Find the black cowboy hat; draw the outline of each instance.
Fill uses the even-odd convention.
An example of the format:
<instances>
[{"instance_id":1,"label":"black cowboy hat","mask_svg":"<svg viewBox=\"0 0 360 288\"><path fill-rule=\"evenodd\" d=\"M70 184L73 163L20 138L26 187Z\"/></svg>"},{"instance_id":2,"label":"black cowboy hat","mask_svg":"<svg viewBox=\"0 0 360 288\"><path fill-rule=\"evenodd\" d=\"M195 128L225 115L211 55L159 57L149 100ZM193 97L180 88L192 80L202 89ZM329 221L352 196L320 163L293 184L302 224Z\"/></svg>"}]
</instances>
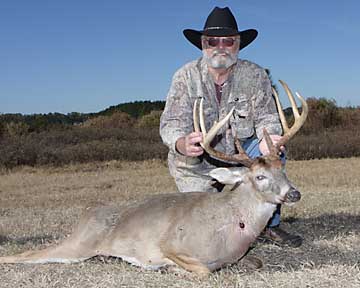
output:
<instances>
[{"instance_id":1,"label":"black cowboy hat","mask_svg":"<svg viewBox=\"0 0 360 288\"><path fill-rule=\"evenodd\" d=\"M201 38L202 35L219 37L228 36L240 35L240 49L242 49L251 43L257 36L258 32L254 29L250 29L242 31L238 31L237 21L228 7L223 8L215 7L209 15L205 23L204 29L199 31L191 29L185 29L183 32L184 36L194 45L200 49L202 49Z\"/></svg>"}]
</instances>

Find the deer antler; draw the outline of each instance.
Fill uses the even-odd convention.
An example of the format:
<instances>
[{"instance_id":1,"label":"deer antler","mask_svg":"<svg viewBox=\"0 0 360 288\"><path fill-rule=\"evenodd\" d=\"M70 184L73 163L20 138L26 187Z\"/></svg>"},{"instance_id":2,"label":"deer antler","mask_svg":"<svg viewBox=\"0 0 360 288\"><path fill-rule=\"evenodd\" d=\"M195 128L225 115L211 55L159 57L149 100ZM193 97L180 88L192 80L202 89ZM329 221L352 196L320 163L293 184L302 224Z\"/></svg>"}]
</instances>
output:
<instances>
[{"instance_id":1,"label":"deer antler","mask_svg":"<svg viewBox=\"0 0 360 288\"><path fill-rule=\"evenodd\" d=\"M275 98L281 123L284 131L282 138L275 146L277 150L291 139L299 130L303 125L307 117L308 113L308 107L307 103L304 99L300 94L296 92L296 95L301 102L302 106L302 112L300 116L294 97L289 88L285 82L281 80L278 80L284 88L287 94L290 101L295 120L293 127L289 128L280 102L279 97L275 89L272 88Z\"/></svg>"},{"instance_id":2,"label":"deer antler","mask_svg":"<svg viewBox=\"0 0 360 288\"><path fill-rule=\"evenodd\" d=\"M254 161L254 160L249 157L243 149L238 138L235 137L235 145L238 151L238 154L231 155L215 150L209 145L223 125L224 126L230 118L234 110L234 106L231 110L225 117L218 122L215 121L208 133L206 130L203 112L203 97L200 101L199 114L197 111L198 101L196 100L194 104L193 114L194 126L194 131L203 133L203 140L200 144L205 151L215 158L229 162L233 162L240 163L246 167L250 167ZM264 129L264 137L268 146L270 151L270 155L276 155L277 157L281 146L285 145L298 131L303 126L308 114L308 106L305 100L300 94L296 93L302 104L302 113L300 115L293 95L285 82L279 80L289 97L295 119L295 122L290 129L288 125L276 90L273 87L273 91L275 98L281 123L283 127L284 134L279 142L274 145L266 129ZM200 121L200 127L198 126Z\"/></svg>"},{"instance_id":3,"label":"deer antler","mask_svg":"<svg viewBox=\"0 0 360 288\"><path fill-rule=\"evenodd\" d=\"M199 125L199 119L197 111L197 100L195 100L193 112L194 128L196 132L203 132L203 141L199 143L203 149L212 156L218 159L223 160L229 162L233 162L240 163L246 167L250 167L253 161L246 153L241 146L240 142L235 136L235 144L239 154L230 155L216 150L209 145L223 125L224 126L230 118L233 113L235 107L233 107L229 113L222 119L219 122L215 121L213 125L208 132L206 130L203 112L203 98L201 98L200 103L199 111L200 119L200 128Z\"/></svg>"}]
</instances>

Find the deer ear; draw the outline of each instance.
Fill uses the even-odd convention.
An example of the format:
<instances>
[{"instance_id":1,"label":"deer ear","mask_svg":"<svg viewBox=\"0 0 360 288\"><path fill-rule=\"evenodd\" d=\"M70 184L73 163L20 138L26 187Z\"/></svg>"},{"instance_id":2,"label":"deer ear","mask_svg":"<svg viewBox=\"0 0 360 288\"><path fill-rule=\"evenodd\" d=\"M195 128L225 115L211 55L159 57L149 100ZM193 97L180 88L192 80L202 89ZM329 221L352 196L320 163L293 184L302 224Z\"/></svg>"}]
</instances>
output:
<instances>
[{"instance_id":1,"label":"deer ear","mask_svg":"<svg viewBox=\"0 0 360 288\"><path fill-rule=\"evenodd\" d=\"M242 170L244 169L234 168L218 168L211 170L209 173L210 176L218 181L223 184L232 185L237 184L235 183L241 182L245 171Z\"/></svg>"}]
</instances>

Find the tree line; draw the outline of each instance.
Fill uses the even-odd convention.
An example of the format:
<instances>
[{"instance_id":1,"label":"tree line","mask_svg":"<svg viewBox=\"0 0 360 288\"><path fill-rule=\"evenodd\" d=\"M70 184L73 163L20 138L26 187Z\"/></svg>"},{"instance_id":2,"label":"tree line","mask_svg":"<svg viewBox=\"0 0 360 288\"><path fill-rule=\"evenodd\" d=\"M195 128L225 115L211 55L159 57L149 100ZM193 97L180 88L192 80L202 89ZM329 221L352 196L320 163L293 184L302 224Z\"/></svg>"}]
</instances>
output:
<instances>
[{"instance_id":1,"label":"tree line","mask_svg":"<svg viewBox=\"0 0 360 288\"><path fill-rule=\"evenodd\" d=\"M85 113L73 112L65 114L59 113L35 114L25 115L18 113L12 113L0 114L0 135L3 135L7 128L12 129L19 129L18 133L30 132L28 133L35 132L64 129L74 125L79 125L91 119L95 119L101 116L111 116L112 114L122 112L128 114L131 118L138 119L154 111L160 111L164 109L165 105L165 101L135 101L111 106L105 109L95 113Z\"/></svg>"},{"instance_id":2,"label":"tree line","mask_svg":"<svg viewBox=\"0 0 360 288\"><path fill-rule=\"evenodd\" d=\"M131 103L125 103L110 107L97 113L71 113L67 114L55 113L26 115L16 114L0 114L0 167L11 168L20 165L65 165L71 163L116 160L135 161L156 158L166 160L168 149L162 142L159 135L159 127L160 117L165 104L164 101L139 101ZM308 118L301 130L289 143L287 149L287 158L295 160L322 158L349 157L360 156L360 107L337 107L335 100L308 98L309 114ZM288 121L291 125L293 119L291 108L284 109Z\"/></svg>"}]
</instances>

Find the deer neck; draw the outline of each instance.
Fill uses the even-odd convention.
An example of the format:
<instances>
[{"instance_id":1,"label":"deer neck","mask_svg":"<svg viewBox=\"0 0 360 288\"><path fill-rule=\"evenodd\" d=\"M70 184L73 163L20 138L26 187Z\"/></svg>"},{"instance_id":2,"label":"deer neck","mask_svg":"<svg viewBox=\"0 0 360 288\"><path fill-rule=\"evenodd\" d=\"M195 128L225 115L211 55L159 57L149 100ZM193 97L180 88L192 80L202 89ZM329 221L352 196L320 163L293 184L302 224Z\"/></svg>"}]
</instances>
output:
<instances>
[{"instance_id":1,"label":"deer neck","mask_svg":"<svg viewBox=\"0 0 360 288\"><path fill-rule=\"evenodd\" d=\"M271 203L267 202L259 195L251 184L246 184L242 183L234 190L228 191L230 197L229 201L234 210L238 210L241 215L246 223L252 228L254 234L258 235L262 232L271 217L276 209L276 204Z\"/></svg>"}]
</instances>

